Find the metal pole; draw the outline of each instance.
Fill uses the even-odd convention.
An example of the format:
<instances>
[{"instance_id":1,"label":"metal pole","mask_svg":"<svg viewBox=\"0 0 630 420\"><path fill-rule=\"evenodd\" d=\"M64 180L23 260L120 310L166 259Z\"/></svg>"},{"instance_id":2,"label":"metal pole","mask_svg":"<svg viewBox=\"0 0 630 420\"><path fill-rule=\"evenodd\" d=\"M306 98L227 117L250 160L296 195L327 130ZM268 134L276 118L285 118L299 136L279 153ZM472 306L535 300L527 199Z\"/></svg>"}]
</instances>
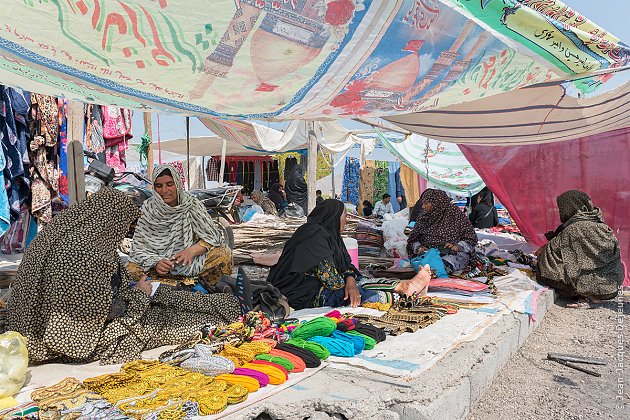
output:
<instances>
[{"instance_id":1,"label":"metal pole","mask_svg":"<svg viewBox=\"0 0 630 420\"><path fill-rule=\"evenodd\" d=\"M317 137L316 137L314 121L308 121L308 147L307 174L308 210L313 210L316 205L316 184L317 162Z\"/></svg>"},{"instance_id":2,"label":"metal pole","mask_svg":"<svg viewBox=\"0 0 630 420\"><path fill-rule=\"evenodd\" d=\"M221 160L219 176L219 184L222 185L224 181L225 168L225 164L227 147L227 141L226 139L222 139L222 145Z\"/></svg>"},{"instance_id":3,"label":"metal pole","mask_svg":"<svg viewBox=\"0 0 630 420\"><path fill-rule=\"evenodd\" d=\"M190 121L188 115L186 118L186 140L187 162L187 189L190 190Z\"/></svg>"}]
</instances>

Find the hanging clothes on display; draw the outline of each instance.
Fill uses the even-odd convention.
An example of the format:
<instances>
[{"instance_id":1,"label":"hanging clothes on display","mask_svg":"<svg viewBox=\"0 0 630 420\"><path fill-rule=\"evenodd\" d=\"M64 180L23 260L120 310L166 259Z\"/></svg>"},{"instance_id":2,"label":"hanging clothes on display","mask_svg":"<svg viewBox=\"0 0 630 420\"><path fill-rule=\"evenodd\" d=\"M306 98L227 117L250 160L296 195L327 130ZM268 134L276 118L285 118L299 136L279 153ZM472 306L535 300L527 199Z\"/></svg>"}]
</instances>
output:
<instances>
[{"instance_id":1,"label":"hanging clothes on display","mask_svg":"<svg viewBox=\"0 0 630 420\"><path fill-rule=\"evenodd\" d=\"M184 170L183 162L181 161L175 161L168 163L171 165L175 167L180 175L183 188L186 189L187 182L186 181L187 179Z\"/></svg>"},{"instance_id":2,"label":"hanging clothes on display","mask_svg":"<svg viewBox=\"0 0 630 420\"><path fill-rule=\"evenodd\" d=\"M126 152L128 145L128 140L132 138L131 129L131 118L130 111L126 109L113 107L103 106L103 134L105 141L105 151L107 164L112 167L118 172L122 172L126 170Z\"/></svg>"},{"instance_id":3,"label":"hanging clothes on display","mask_svg":"<svg viewBox=\"0 0 630 420\"><path fill-rule=\"evenodd\" d=\"M58 141L59 147L58 146L59 154L59 175L58 179L59 187L58 191L60 196L65 202L69 204L68 177L67 140L67 118L68 104L66 100L59 98L58 101L58 115L59 135Z\"/></svg>"},{"instance_id":4,"label":"hanging clothes on display","mask_svg":"<svg viewBox=\"0 0 630 420\"><path fill-rule=\"evenodd\" d=\"M221 161L214 158L210 158L207 163L206 166L206 180L209 181L219 181L219 178Z\"/></svg>"},{"instance_id":5,"label":"hanging clothes on display","mask_svg":"<svg viewBox=\"0 0 630 420\"><path fill-rule=\"evenodd\" d=\"M418 200L422 191L426 190L426 181L421 177L412 169L402 162L400 165L399 175L400 181L405 192L408 207L412 207ZM420 182L423 181L424 187L421 188Z\"/></svg>"},{"instance_id":6,"label":"hanging clothes on display","mask_svg":"<svg viewBox=\"0 0 630 420\"><path fill-rule=\"evenodd\" d=\"M27 124L27 116L30 105L30 96L22 90L0 86L0 96L2 103L0 107L0 129L2 149L5 162L3 172L6 191L9 204L11 221L16 221L20 216L21 207L28 197L30 188L30 180L28 176L29 163L27 142L30 135Z\"/></svg>"},{"instance_id":7,"label":"hanging clothes on display","mask_svg":"<svg viewBox=\"0 0 630 420\"><path fill-rule=\"evenodd\" d=\"M11 224L10 207L4 179L4 171L6 164L4 153L0 149L0 237L10 228Z\"/></svg>"},{"instance_id":8,"label":"hanging clothes on display","mask_svg":"<svg viewBox=\"0 0 630 420\"><path fill-rule=\"evenodd\" d=\"M58 152L62 152L58 142L60 137L59 110L59 104L56 98L44 95L32 94L31 118L32 122L32 138L29 145L31 166L30 170L31 186L31 213L43 226L52 220L53 212L53 199L61 200L63 196L68 196L67 181L63 184L65 189L60 192L59 183L60 173L57 165L59 160Z\"/></svg>"},{"instance_id":9,"label":"hanging clothes on display","mask_svg":"<svg viewBox=\"0 0 630 420\"><path fill-rule=\"evenodd\" d=\"M99 156L99 160L106 161L105 152L105 143L103 129L103 115L101 106L97 105L87 105L86 116L87 125L86 128L86 148Z\"/></svg>"},{"instance_id":10,"label":"hanging clothes on display","mask_svg":"<svg viewBox=\"0 0 630 420\"><path fill-rule=\"evenodd\" d=\"M190 189L201 189L205 188L205 184L203 175L202 162L203 157L194 157L189 160L190 164L189 166L188 161L183 161L183 170L186 175L190 174ZM190 166L190 169L187 168Z\"/></svg>"},{"instance_id":11,"label":"hanging clothes on display","mask_svg":"<svg viewBox=\"0 0 630 420\"><path fill-rule=\"evenodd\" d=\"M359 203L357 210L359 214L362 214L363 205L362 203L366 200L375 205L374 196L375 172L374 161L369 160L365 162L365 166L360 170L359 193L358 201Z\"/></svg>"},{"instance_id":12,"label":"hanging clothes on display","mask_svg":"<svg viewBox=\"0 0 630 420\"><path fill-rule=\"evenodd\" d=\"M388 172L388 168L389 162L380 161L376 161L374 164L374 181L373 204L381 200L383 195L388 192L388 187L389 183L388 179L389 175Z\"/></svg>"},{"instance_id":13,"label":"hanging clothes on display","mask_svg":"<svg viewBox=\"0 0 630 420\"><path fill-rule=\"evenodd\" d=\"M391 202L394 212L397 212L401 210L401 207L397 199L398 195L397 180L397 172L399 175L400 166L400 162L394 161L389 163L388 168L388 188L387 192L391 197Z\"/></svg>"},{"instance_id":14,"label":"hanging clothes on display","mask_svg":"<svg viewBox=\"0 0 630 420\"><path fill-rule=\"evenodd\" d=\"M341 201L351 203L358 207L359 203L360 165L359 159L356 158L346 157L346 159L342 185L340 197Z\"/></svg>"}]
</instances>

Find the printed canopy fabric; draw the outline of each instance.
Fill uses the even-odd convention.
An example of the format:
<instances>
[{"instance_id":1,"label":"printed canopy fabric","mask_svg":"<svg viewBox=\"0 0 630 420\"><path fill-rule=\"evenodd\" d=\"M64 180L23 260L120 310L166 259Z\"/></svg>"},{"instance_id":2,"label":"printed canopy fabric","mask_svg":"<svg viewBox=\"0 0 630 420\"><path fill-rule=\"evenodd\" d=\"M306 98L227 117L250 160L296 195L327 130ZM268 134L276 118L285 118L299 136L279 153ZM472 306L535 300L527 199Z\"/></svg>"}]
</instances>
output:
<instances>
[{"instance_id":1,"label":"printed canopy fabric","mask_svg":"<svg viewBox=\"0 0 630 420\"><path fill-rule=\"evenodd\" d=\"M445 191L461 196L469 196L477 193L486 185L464 156L456 144L448 143L430 139L414 134L405 139L403 135L399 135L395 133L381 133L377 131L376 134L384 145L388 149L404 163L436 187Z\"/></svg>"},{"instance_id":2,"label":"printed canopy fabric","mask_svg":"<svg viewBox=\"0 0 630 420\"><path fill-rule=\"evenodd\" d=\"M622 66L628 59L628 47L604 30L557 0L149 0L4 0L0 12L0 83L36 92L128 108L163 110L194 115L212 115L226 118L287 119L343 118L350 116L380 116L427 110L470 101L569 75ZM609 77L600 76L579 82L582 90L590 92Z\"/></svg>"}]
</instances>

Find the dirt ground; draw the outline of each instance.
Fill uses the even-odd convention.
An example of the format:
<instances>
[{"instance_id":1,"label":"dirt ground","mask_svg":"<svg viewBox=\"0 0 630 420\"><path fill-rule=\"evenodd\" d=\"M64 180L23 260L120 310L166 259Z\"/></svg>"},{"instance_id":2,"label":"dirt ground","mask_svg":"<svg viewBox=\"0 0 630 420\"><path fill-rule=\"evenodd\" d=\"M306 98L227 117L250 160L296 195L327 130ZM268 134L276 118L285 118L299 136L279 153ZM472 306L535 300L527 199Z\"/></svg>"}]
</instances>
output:
<instances>
[{"instance_id":1,"label":"dirt ground","mask_svg":"<svg viewBox=\"0 0 630 420\"><path fill-rule=\"evenodd\" d=\"M630 316L630 304L626 298L607 303L603 308L584 310L566 309L562 300L550 308L541 324L532 334L521 349L503 368L483 397L471 410L468 420L539 419L573 420L578 419L630 419ZM600 373L602 377L595 377L546 359L549 352L595 357L608 361L607 366L580 365Z\"/></svg>"}]
</instances>

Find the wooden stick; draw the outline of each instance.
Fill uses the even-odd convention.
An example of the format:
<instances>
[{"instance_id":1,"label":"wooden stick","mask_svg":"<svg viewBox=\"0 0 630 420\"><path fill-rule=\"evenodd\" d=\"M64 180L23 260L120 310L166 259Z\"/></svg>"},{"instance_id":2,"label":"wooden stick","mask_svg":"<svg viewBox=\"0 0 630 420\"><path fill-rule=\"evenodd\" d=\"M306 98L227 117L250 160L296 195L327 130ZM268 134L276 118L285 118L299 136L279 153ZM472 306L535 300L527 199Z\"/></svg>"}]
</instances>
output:
<instances>
[{"instance_id":1,"label":"wooden stick","mask_svg":"<svg viewBox=\"0 0 630 420\"><path fill-rule=\"evenodd\" d=\"M569 362L582 363L596 365L607 365L607 361L602 359L572 355L556 353L548 353L548 358L552 359L556 359L563 360Z\"/></svg>"},{"instance_id":2,"label":"wooden stick","mask_svg":"<svg viewBox=\"0 0 630 420\"><path fill-rule=\"evenodd\" d=\"M154 166L154 161L152 141L153 140L152 133L152 115L150 112L146 112L143 114L145 130L150 139L150 142L147 149L147 178L152 181ZM153 185L149 184L148 188L152 190L152 186Z\"/></svg>"},{"instance_id":3,"label":"wooden stick","mask_svg":"<svg viewBox=\"0 0 630 420\"><path fill-rule=\"evenodd\" d=\"M317 166L317 155L318 151L317 144L317 140L314 121L308 121L308 158L307 181L308 200L307 204L309 213L315 208L316 202L316 195L315 193L317 188L316 184ZM306 213L308 209L304 209Z\"/></svg>"},{"instance_id":4,"label":"wooden stick","mask_svg":"<svg viewBox=\"0 0 630 420\"><path fill-rule=\"evenodd\" d=\"M83 132L85 120L84 118L85 112L83 103L75 101L69 101L68 106L67 125L69 129L67 135L68 146L67 150L68 170L69 202L70 205L76 204L86 198L85 197L84 164L83 163Z\"/></svg>"},{"instance_id":5,"label":"wooden stick","mask_svg":"<svg viewBox=\"0 0 630 420\"><path fill-rule=\"evenodd\" d=\"M588 374L597 377L601 377L601 374L599 373L582 367L566 361L548 356L548 359L563 365L571 368Z\"/></svg>"}]
</instances>

